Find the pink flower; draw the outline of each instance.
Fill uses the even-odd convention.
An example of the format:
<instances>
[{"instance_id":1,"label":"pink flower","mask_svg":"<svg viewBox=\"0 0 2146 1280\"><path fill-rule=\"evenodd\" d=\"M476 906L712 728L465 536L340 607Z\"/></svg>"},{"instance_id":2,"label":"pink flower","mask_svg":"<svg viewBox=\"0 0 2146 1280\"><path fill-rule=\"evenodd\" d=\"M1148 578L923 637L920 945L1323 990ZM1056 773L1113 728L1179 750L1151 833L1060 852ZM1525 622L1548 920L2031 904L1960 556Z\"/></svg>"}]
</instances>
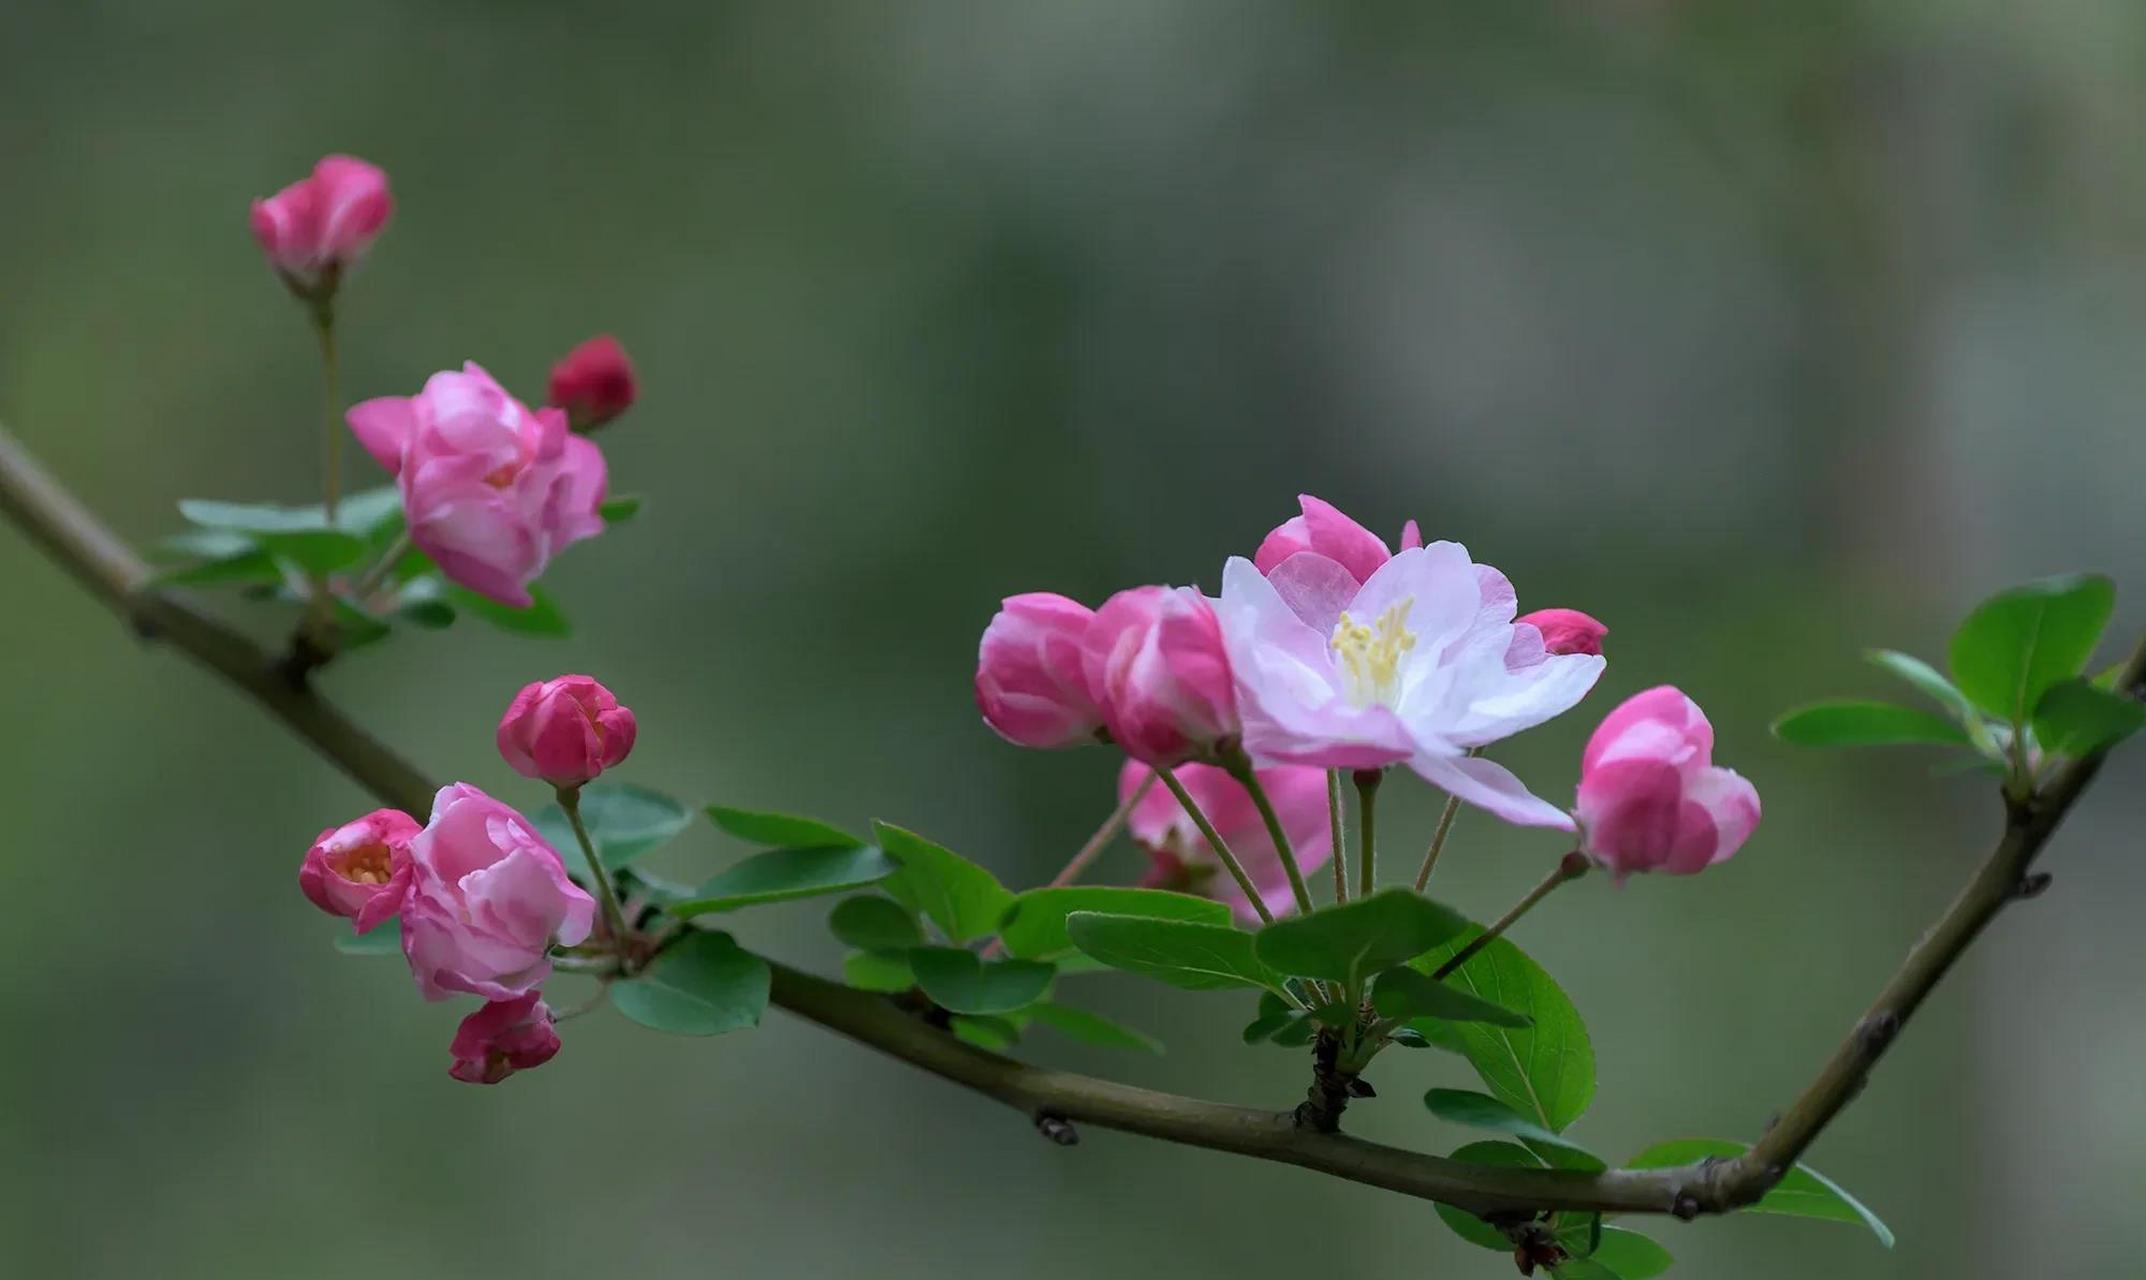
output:
<instances>
[{"instance_id":1,"label":"pink flower","mask_svg":"<svg viewBox=\"0 0 2146 1280\"><path fill-rule=\"evenodd\" d=\"M1097 612L1083 639L1083 667L1087 686L1114 741L1131 756L1161 769L1211 753L1217 744L1240 733L1230 662L1215 613L1209 602L1193 589L1144 586L1116 593Z\"/></svg>"},{"instance_id":2,"label":"pink flower","mask_svg":"<svg viewBox=\"0 0 2146 1280\"><path fill-rule=\"evenodd\" d=\"M561 1046L550 1009L541 1000L541 993L533 990L515 999L491 1001L461 1021L449 1048L455 1059L449 1073L457 1080L477 1084L496 1084L515 1072L541 1066L555 1056Z\"/></svg>"},{"instance_id":3,"label":"pink flower","mask_svg":"<svg viewBox=\"0 0 2146 1280\"><path fill-rule=\"evenodd\" d=\"M408 901L402 913L402 947L422 994L433 1001L461 991L497 1001L513 999L537 989L552 971L547 952L553 944L575 945L588 937L594 918L594 900L569 880L557 853L517 811L464 782L439 791L429 823L410 845L414 873Z\"/></svg>"},{"instance_id":4,"label":"pink flower","mask_svg":"<svg viewBox=\"0 0 2146 1280\"><path fill-rule=\"evenodd\" d=\"M1755 787L1733 771L1710 764L1714 734L1700 707L1675 687L1661 685L1630 698L1609 714L1591 737L1583 754L1576 810L1587 855L1619 874L1655 870L1688 875L1732 856L1751 834L1762 815Z\"/></svg>"},{"instance_id":5,"label":"pink flower","mask_svg":"<svg viewBox=\"0 0 2146 1280\"><path fill-rule=\"evenodd\" d=\"M385 174L377 167L349 156L331 155L319 161L311 175L272 196L252 203L251 231L273 266L295 293L310 295L333 291L343 271L356 262L379 234L393 210Z\"/></svg>"},{"instance_id":6,"label":"pink flower","mask_svg":"<svg viewBox=\"0 0 2146 1280\"><path fill-rule=\"evenodd\" d=\"M1152 865L1142 885L1208 894L1230 904L1241 919L1257 920L1257 913L1172 792L1158 785L1150 789L1128 815L1128 829L1149 854ZM1295 906L1286 870L1249 792L1218 766L1184 763L1173 772L1239 860L1270 911L1279 916ZM1255 771L1279 817L1300 866L1306 874L1328 863L1333 853L1325 771L1312 767L1285 766ZM1120 772L1119 797L1122 804L1151 775L1152 769L1129 759Z\"/></svg>"},{"instance_id":7,"label":"pink flower","mask_svg":"<svg viewBox=\"0 0 2146 1280\"><path fill-rule=\"evenodd\" d=\"M1339 567L1358 584L1368 579L1392 554L1380 538L1330 504L1310 495L1298 496L1302 514L1287 521L1270 532L1255 553L1254 563L1261 573L1270 576L1294 555L1312 554ZM1404 546L1421 544L1412 520L1404 532Z\"/></svg>"},{"instance_id":8,"label":"pink flower","mask_svg":"<svg viewBox=\"0 0 2146 1280\"><path fill-rule=\"evenodd\" d=\"M1502 573L1473 563L1463 546L1441 542L1402 550L1378 566L1359 586L1345 567L1319 553L1293 553L1281 566L1306 572L1263 575L1254 562L1234 557L1226 567L1217 611L1234 671L1246 747L1257 761L1361 769L1403 762L1447 792L1517 823L1572 829L1572 817L1532 795L1508 770L1468 752L1550 719L1575 704L1600 676L1600 656L1548 654L1535 628L1514 626L1515 594Z\"/></svg>"},{"instance_id":9,"label":"pink flower","mask_svg":"<svg viewBox=\"0 0 2146 1280\"><path fill-rule=\"evenodd\" d=\"M577 432L593 430L619 416L635 402L637 389L634 367L619 342L610 335L598 335L578 345L552 367L549 380L548 403L567 412L571 428Z\"/></svg>"},{"instance_id":10,"label":"pink flower","mask_svg":"<svg viewBox=\"0 0 2146 1280\"><path fill-rule=\"evenodd\" d=\"M401 911L411 880L410 844L421 828L410 816L397 810L380 809L342 826L324 830L307 852L299 874L300 887L308 899L328 914L351 918L357 932L362 934Z\"/></svg>"},{"instance_id":11,"label":"pink flower","mask_svg":"<svg viewBox=\"0 0 2146 1280\"><path fill-rule=\"evenodd\" d=\"M1551 608L1531 612L1516 619L1516 625L1534 626L1541 634L1543 650L1552 655L1582 654L1599 656L1603 651L1603 640L1607 632L1606 626L1583 612L1565 608Z\"/></svg>"},{"instance_id":12,"label":"pink flower","mask_svg":"<svg viewBox=\"0 0 2146 1280\"><path fill-rule=\"evenodd\" d=\"M524 776L544 780L556 787L578 787L625 760L634 745L637 727L635 717L605 686L589 676L569 674L527 685L510 701L496 734L497 747L507 763Z\"/></svg>"},{"instance_id":13,"label":"pink flower","mask_svg":"<svg viewBox=\"0 0 2146 1280\"><path fill-rule=\"evenodd\" d=\"M980 639L975 688L977 704L987 724L1008 741L1027 747L1054 748L1093 742L1104 721L1090 693L1083 668L1083 639L1096 614L1084 605L1060 595L1038 592L1007 597Z\"/></svg>"},{"instance_id":14,"label":"pink flower","mask_svg":"<svg viewBox=\"0 0 2146 1280\"><path fill-rule=\"evenodd\" d=\"M398 479L411 538L453 581L500 603L519 608L533 603L527 589L560 549L604 530L598 508L606 489L605 460L594 442L568 432L564 413L553 408L532 413L475 363L433 375L418 396L378 398L355 405L346 418L366 450Z\"/></svg>"}]
</instances>

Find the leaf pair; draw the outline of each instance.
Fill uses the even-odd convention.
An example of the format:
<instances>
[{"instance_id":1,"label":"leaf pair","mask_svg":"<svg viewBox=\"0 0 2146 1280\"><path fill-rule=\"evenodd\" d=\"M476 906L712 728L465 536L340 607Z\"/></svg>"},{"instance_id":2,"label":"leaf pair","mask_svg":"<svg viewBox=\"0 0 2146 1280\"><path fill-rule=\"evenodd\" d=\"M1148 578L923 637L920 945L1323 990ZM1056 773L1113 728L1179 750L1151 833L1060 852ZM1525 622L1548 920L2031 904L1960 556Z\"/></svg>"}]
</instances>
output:
<instances>
[{"instance_id":1,"label":"leaf pair","mask_svg":"<svg viewBox=\"0 0 2146 1280\"><path fill-rule=\"evenodd\" d=\"M2146 725L2146 706L2081 676L2113 611L2114 585L2103 575L2051 578L2003 592L1978 605L1957 630L1950 645L1951 680L1919 659L1890 650L1873 651L1869 659L1932 699L1947 715L1875 701L1839 700L1819 703L1787 713L1773 727L1779 738L1798 745L1829 747L1922 744L1968 747L1994 760L2003 760L2009 745L2027 733L2043 752L2075 757L2110 747Z\"/></svg>"}]
</instances>

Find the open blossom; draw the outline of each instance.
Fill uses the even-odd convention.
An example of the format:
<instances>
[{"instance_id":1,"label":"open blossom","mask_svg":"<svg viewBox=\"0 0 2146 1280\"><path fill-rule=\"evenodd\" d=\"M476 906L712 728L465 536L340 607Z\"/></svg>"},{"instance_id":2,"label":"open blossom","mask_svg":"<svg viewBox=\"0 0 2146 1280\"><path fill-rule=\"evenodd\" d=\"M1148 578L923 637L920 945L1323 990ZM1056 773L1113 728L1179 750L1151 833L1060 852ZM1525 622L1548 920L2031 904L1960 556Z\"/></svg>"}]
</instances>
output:
<instances>
[{"instance_id":1,"label":"open blossom","mask_svg":"<svg viewBox=\"0 0 2146 1280\"><path fill-rule=\"evenodd\" d=\"M1271 576L1295 555L1310 554L1337 565L1360 585L1393 555L1382 539L1330 504L1310 495L1299 495L1301 514L1284 522L1269 533L1254 554L1253 561L1261 573ZM1422 545L1416 522L1410 520L1404 528L1401 542L1404 549Z\"/></svg>"},{"instance_id":2,"label":"open blossom","mask_svg":"<svg viewBox=\"0 0 2146 1280\"><path fill-rule=\"evenodd\" d=\"M637 386L633 365L619 342L610 335L598 335L576 346L551 368L548 386L548 403L567 413L570 427L577 432L593 430L623 414L636 400Z\"/></svg>"},{"instance_id":3,"label":"open blossom","mask_svg":"<svg viewBox=\"0 0 2146 1280\"><path fill-rule=\"evenodd\" d=\"M1689 875L1733 855L1754 830L1762 814L1754 786L1732 770L1712 765L1713 732L1698 704L1672 686L1660 686L1633 696L1609 714L1591 737L1583 754L1577 804L1585 854L1620 875L1643 870Z\"/></svg>"},{"instance_id":4,"label":"open blossom","mask_svg":"<svg viewBox=\"0 0 2146 1280\"><path fill-rule=\"evenodd\" d=\"M1554 655L1577 654L1600 655L1608 628L1593 617L1577 610L1562 608L1551 608L1532 612L1516 618L1516 625L1531 625L1541 633L1544 651Z\"/></svg>"},{"instance_id":5,"label":"open blossom","mask_svg":"<svg viewBox=\"0 0 2146 1280\"><path fill-rule=\"evenodd\" d=\"M540 992L532 991L511 1000L493 1000L461 1021L449 1047L454 1059L449 1072L455 1079L474 1084L496 1084L515 1072L543 1065L556 1055L561 1046L550 1008L542 1002Z\"/></svg>"},{"instance_id":6,"label":"open blossom","mask_svg":"<svg viewBox=\"0 0 2146 1280\"><path fill-rule=\"evenodd\" d=\"M537 989L552 972L548 954L552 944L577 945L591 933L595 902L569 879L557 853L521 814L467 783L456 783L438 792L429 824L411 843L410 856L414 872L408 901L402 913L402 947L422 994L433 1001L461 991L494 1000L512 1000Z\"/></svg>"},{"instance_id":7,"label":"open blossom","mask_svg":"<svg viewBox=\"0 0 2146 1280\"><path fill-rule=\"evenodd\" d=\"M1036 592L1006 598L981 637L975 681L975 697L984 719L999 735L1020 746L1053 748L1093 742L1103 717L1089 691L1083 668L1083 639L1096 614L1085 606L1059 594Z\"/></svg>"},{"instance_id":8,"label":"open blossom","mask_svg":"<svg viewBox=\"0 0 2146 1280\"><path fill-rule=\"evenodd\" d=\"M520 774L562 787L580 786L626 759L634 744L637 728L635 716L603 685L590 676L569 674L527 685L512 699L497 729L496 742L503 759Z\"/></svg>"},{"instance_id":9,"label":"open blossom","mask_svg":"<svg viewBox=\"0 0 2146 1280\"><path fill-rule=\"evenodd\" d=\"M472 361L460 370L435 373L416 397L379 397L349 409L348 423L368 452L396 478L403 498L410 538L455 582L495 601L519 608L533 603L527 588L560 549L604 530L598 510L608 483L602 452L591 440L569 433L564 413L554 408L531 412Z\"/></svg>"},{"instance_id":10,"label":"open blossom","mask_svg":"<svg viewBox=\"0 0 2146 1280\"><path fill-rule=\"evenodd\" d=\"M400 912L412 877L410 846L420 829L415 821L402 811L382 808L341 826L323 831L306 854L299 873L300 886L307 898L326 913L353 919L356 932L365 932Z\"/></svg>"},{"instance_id":11,"label":"open blossom","mask_svg":"<svg viewBox=\"0 0 2146 1280\"><path fill-rule=\"evenodd\" d=\"M1208 754L1221 742L1241 732L1230 663L1214 608L1194 589L1145 586L1116 593L1098 610L1083 639L1083 665L1087 686L1114 741L1135 759L1164 768Z\"/></svg>"},{"instance_id":12,"label":"open blossom","mask_svg":"<svg viewBox=\"0 0 2146 1280\"><path fill-rule=\"evenodd\" d=\"M294 291L305 294L333 288L342 271L357 261L384 227L393 209L385 174L375 166L350 156L332 155L320 160L311 175L252 205L251 230L272 265Z\"/></svg>"},{"instance_id":13,"label":"open blossom","mask_svg":"<svg viewBox=\"0 0 2146 1280\"><path fill-rule=\"evenodd\" d=\"M1160 785L1151 787L1127 816L1128 830L1147 852L1152 864L1142 885L1208 894L1230 904L1240 917L1254 921L1258 914L1175 796ZM1294 900L1286 870L1249 791L1219 767L1194 763L1179 766L1173 771L1247 872L1265 905L1277 916L1293 910ZM1300 870L1307 873L1326 864L1333 854L1326 772L1312 767L1282 766L1254 771L1289 836ZM1121 804L1153 774L1147 766L1129 759L1121 771L1118 788Z\"/></svg>"},{"instance_id":14,"label":"open blossom","mask_svg":"<svg viewBox=\"0 0 2146 1280\"><path fill-rule=\"evenodd\" d=\"M1515 625L1515 595L1509 582L1492 567L1475 565L1459 543L1406 548L1379 564L1360 584L1349 567L1318 551L1293 552L1268 575L1243 557L1227 563L1217 610L1235 673L1246 747L1257 761L1362 769L1404 762L1436 786L1515 823L1572 829L1572 817L1534 796L1505 768L1468 752L1555 717L1581 699L1603 670L1600 656L1548 654L1536 628Z\"/></svg>"}]
</instances>

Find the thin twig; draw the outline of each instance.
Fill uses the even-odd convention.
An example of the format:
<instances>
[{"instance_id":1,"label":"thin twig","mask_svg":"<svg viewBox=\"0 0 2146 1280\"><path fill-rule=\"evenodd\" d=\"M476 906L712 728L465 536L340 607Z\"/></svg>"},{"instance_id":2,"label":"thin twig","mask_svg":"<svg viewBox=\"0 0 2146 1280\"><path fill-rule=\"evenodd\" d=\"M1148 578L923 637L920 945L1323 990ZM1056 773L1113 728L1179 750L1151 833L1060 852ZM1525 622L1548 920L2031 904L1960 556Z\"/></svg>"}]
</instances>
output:
<instances>
[{"instance_id":1,"label":"thin twig","mask_svg":"<svg viewBox=\"0 0 2146 1280\"><path fill-rule=\"evenodd\" d=\"M1273 923L1273 916L1250 877L1208 818L1170 768L1157 769L1158 775L1193 821L1217 857L1232 876L1264 923Z\"/></svg>"},{"instance_id":2,"label":"thin twig","mask_svg":"<svg viewBox=\"0 0 2146 1280\"><path fill-rule=\"evenodd\" d=\"M1308 916L1314 910L1310 893L1296 858L1291 840L1248 756L1238 747L1223 757L1223 767L1250 795L1260 815L1288 879L1294 900L1300 913Z\"/></svg>"},{"instance_id":3,"label":"thin twig","mask_svg":"<svg viewBox=\"0 0 2146 1280\"><path fill-rule=\"evenodd\" d=\"M1375 818L1377 793L1384 777L1384 769L1354 770L1353 780L1359 794L1359 815L1358 832L1360 865L1358 895L1368 897L1376 886L1376 864L1377 848Z\"/></svg>"},{"instance_id":4,"label":"thin twig","mask_svg":"<svg viewBox=\"0 0 2146 1280\"><path fill-rule=\"evenodd\" d=\"M1341 769L1328 769L1327 774L1332 866L1336 904L1349 901L1345 830L1344 826Z\"/></svg>"},{"instance_id":5,"label":"thin twig","mask_svg":"<svg viewBox=\"0 0 2146 1280\"><path fill-rule=\"evenodd\" d=\"M1575 851L1566 854L1547 876L1523 896L1513 907L1432 973L1433 980L1441 980L1456 971L1475 955L1504 933L1560 885L1579 878L1588 872L1590 863L1584 854Z\"/></svg>"},{"instance_id":6,"label":"thin twig","mask_svg":"<svg viewBox=\"0 0 2146 1280\"><path fill-rule=\"evenodd\" d=\"M1110 843L1132 812L1157 783L1158 775L1152 771L1120 803L1046 886L1058 889L1073 884ZM989 959L1004 951L1004 938L993 937L980 952L982 958Z\"/></svg>"},{"instance_id":7,"label":"thin twig","mask_svg":"<svg viewBox=\"0 0 2146 1280\"><path fill-rule=\"evenodd\" d=\"M1461 803L1457 797L1449 796L1446 801L1413 887L1420 893L1425 891L1454 822Z\"/></svg>"}]
</instances>

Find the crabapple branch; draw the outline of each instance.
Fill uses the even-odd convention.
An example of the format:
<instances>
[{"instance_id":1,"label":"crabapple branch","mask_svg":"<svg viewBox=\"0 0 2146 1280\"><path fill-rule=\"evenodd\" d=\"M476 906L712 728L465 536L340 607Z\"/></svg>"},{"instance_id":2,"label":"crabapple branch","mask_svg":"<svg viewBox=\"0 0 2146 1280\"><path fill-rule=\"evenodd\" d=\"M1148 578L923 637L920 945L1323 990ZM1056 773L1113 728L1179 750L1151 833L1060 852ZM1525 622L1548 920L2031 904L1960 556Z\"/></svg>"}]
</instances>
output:
<instances>
[{"instance_id":1,"label":"crabapple branch","mask_svg":"<svg viewBox=\"0 0 2146 1280\"><path fill-rule=\"evenodd\" d=\"M1492 1216L1526 1215L1548 1210L1673 1214L1681 1218L1728 1212L1754 1202L1777 1182L1855 1095L1904 1025L1984 928L2009 902L2038 891L2028 869L2101 767L2100 751L2070 762L2034 794L2011 805L2004 833L1992 854L1920 942L1812 1082L1752 1149L1739 1157L1667 1169L1594 1173L1475 1165L1306 1128L1284 1113L1181 1097L1020 1062L964 1043L881 998L771 962L773 1003L812 1022L1057 1126L1075 1122L1291 1165ZM188 654L248 694L384 803L418 814L429 811L434 787L422 774L313 691L304 675L178 594L153 585L150 568L0 428L0 510L139 633ZM2146 640L2121 672L2118 689L2134 699L2146 694Z\"/></svg>"}]
</instances>

